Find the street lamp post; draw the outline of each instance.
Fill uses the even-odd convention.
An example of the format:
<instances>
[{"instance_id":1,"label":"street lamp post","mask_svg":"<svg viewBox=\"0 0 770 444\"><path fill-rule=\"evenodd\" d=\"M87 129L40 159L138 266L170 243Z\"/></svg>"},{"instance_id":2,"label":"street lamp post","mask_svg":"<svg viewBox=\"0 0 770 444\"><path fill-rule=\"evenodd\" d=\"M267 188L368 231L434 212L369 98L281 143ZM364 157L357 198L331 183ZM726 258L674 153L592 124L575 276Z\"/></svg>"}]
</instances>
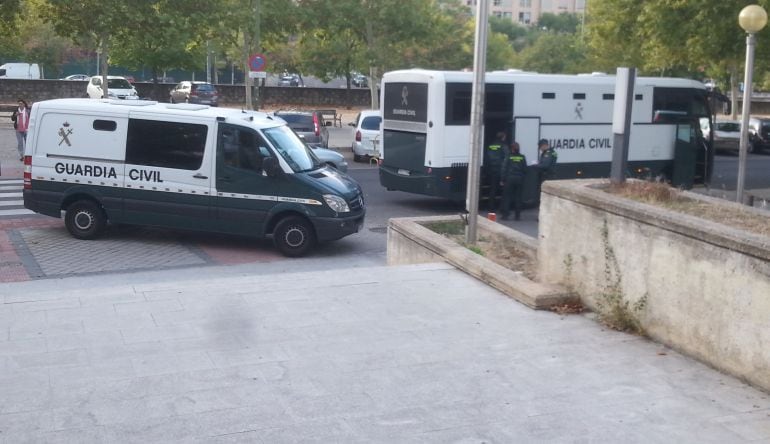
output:
<instances>
[{"instance_id":1,"label":"street lamp post","mask_svg":"<svg viewBox=\"0 0 770 444\"><path fill-rule=\"evenodd\" d=\"M767 20L767 13L760 5L749 5L742 9L738 17L740 26L747 32L746 43L746 59L745 66L744 87L739 154L738 172L736 192L736 202L743 203L746 163L749 133L748 132L750 110L752 89L752 77L755 42L756 42L755 34L765 27Z\"/></svg>"}]
</instances>

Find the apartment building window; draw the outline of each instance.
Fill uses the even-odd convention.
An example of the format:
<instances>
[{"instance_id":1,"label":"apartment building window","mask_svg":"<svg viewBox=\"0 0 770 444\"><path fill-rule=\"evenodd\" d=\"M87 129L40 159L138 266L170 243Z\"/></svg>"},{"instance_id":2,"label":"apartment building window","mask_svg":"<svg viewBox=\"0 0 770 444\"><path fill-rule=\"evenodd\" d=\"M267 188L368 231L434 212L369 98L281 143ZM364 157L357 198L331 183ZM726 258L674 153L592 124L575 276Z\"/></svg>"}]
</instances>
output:
<instances>
[{"instance_id":1,"label":"apartment building window","mask_svg":"<svg viewBox=\"0 0 770 444\"><path fill-rule=\"evenodd\" d=\"M497 7L501 6L502 2L502 0L493 0L493 6L496 6Z\"/></svg>"},{"instance_id":2,"label":"apartment building window","mask_svg":"<svg viewBox=\"0 0 770 444\"><path fill-rule=\"evenodd\" d=\"M531 13L529 12L519 12L519 17L518 21L521 23L526 24L530 24L531 20Z\"/></svg>"},{"instance_id":3,"label":"apartment building window","mask_svg":"<svg viewBox=\"0 0 770 444\"><path fill-rule=\"evenodd\" d=\"M527 8L531 8L532 4L532 1L530 0L520 0L519 5L521 7Z\"/></svg>"},{"instance_id":4,"label":"apartment building window","mask_svg":"<svg viewBox=\"0 0 770 444\"><path fill-rule=\"evenodd\" d=\"M502 12L500 11L493 11L492 15L498 18L502 18Z\"/></svg>"},{"instance_id":5,"label":"apartment building window","mask_svg":"<svg viewBox=\"0 0 770 444\"><path fill-rule=\"evenodd\" d=\"M510 19L508 20L512 19L512 12L503 12L503 18Z\"/></svg>"}]
</instances>

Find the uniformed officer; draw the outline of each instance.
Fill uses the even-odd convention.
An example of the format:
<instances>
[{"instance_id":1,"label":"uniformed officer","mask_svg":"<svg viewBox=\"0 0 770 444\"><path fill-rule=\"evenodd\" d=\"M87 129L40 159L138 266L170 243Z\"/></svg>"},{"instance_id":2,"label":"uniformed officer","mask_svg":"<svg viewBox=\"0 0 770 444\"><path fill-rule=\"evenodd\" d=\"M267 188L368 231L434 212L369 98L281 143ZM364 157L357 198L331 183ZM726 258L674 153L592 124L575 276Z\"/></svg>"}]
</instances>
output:
<instances>
[{"instance_id":1,"label":"uniformed officer","mask_svg":"<svg viewBox=\"0 0 770 444\"><path fill-rule=\"evenodd\" d=\"M488 187L488 202L487 209L492 212L496 211L497 205L497 196L499 192L501 178L500 175L501 169L507 153L506 144L506 133L502 131L496 133L495 140L484 149L484 169L485 177Z\"/></svg>"},{"instance_id":2,"label":"uniformed officer","mask_svg":"<svg viewBox=\"0 0 770 444\"><path fill-rule=\"evenodd\" d=\"M558 156L554 149L550 147L549 142L545 139L541 139L538 143L539 155L539 159L536 167L538 171L540 185L545 180L553 178Z\"/></svg>"},{"instance_id":3,"label":"uniformed officer","mask_svg":"<svg viewBox=\"0 0 770 444\"><path fill-rule=\"evenodd\" d=\"M509 217L511 204L513 201L515 220L520 220L520 216L523 185L527 170L527 166L526 157L518 151L520 148L518 143L514 141L510 146L510 150L501 168L501 184L503 189L502 200L502 219L506 221Z\"/></svg>"}]
</instances>

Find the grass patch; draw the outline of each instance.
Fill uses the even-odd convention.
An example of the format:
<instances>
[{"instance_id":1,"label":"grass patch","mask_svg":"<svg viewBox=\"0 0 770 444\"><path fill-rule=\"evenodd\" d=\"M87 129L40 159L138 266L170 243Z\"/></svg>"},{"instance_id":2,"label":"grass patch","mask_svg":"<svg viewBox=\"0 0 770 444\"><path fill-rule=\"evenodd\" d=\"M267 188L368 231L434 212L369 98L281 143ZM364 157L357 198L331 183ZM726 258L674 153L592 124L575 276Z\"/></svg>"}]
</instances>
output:
<instances>
[{"instance_id":1,"label":"grass patch","mask_svg":"<svg viewBox=\"0 0 770 444\"><path fill-rule=\"evenodd\" d=\"M465 225L460 219L455 221L446 221L432 222L424 223L423 226L439 234L451 236L464 234L465 230Z\"/></svg>"},{"instance_id":2,"label":"grass patch","mask_svg":"<svg viewBox=\"0 0 770 444\"><path fill-rule=\"evenodd\" d=\"M673 188L664 183L643 181L628 181L621 184L611 184L605 190L610 193L640 202L655 205L674 211L698 217L729 226L766 236L770 236L770 216L765 216L742 208L725 205L716 205L686 197L679 189Z\"/></svg>"},{"instance_id":3,"label":"grass patch","mask_svg":"<svg viewBox=\"0 0 770 444\"><path fill-rule=\"evenodd\" d=\"M515 248L512 242L492 236L480 232L475 245L468 245L465 241L465 224L461 219L451 221L444 221L423 223L423 226L437 233L442 235L475 253L511 270L522 272L526 277L532 280L536 280L537 268L536 260L532 258L526 253Z\"/></svg>"}]
</instances>

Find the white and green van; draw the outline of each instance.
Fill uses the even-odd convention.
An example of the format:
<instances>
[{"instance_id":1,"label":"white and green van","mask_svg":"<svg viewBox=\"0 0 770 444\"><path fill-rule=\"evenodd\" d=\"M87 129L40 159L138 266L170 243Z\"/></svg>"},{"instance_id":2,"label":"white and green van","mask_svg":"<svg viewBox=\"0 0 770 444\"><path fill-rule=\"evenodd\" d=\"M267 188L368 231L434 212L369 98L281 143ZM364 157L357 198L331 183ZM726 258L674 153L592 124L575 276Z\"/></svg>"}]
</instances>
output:
<instances>
[{"instance_id":1,"label":"white and green van","mask_svg":"<svg viewBox=\"0 0 770 444\"><path fill-rule=\"evenodd\" d=\"M308 252L316 242L335 240L357 232L363 225L365 209L361 187L350 177L321 163L307 147L283 121L263 113L188 104L163 104L150 101L60 99L37 102L32 107L24 164L24 201L26 209L59 218L63 210L67 230L78 239L93 239L100 235L108 223L147 225L272 238L277 248L286 256L300 256Z\"/></svg>"}]
</instances>

